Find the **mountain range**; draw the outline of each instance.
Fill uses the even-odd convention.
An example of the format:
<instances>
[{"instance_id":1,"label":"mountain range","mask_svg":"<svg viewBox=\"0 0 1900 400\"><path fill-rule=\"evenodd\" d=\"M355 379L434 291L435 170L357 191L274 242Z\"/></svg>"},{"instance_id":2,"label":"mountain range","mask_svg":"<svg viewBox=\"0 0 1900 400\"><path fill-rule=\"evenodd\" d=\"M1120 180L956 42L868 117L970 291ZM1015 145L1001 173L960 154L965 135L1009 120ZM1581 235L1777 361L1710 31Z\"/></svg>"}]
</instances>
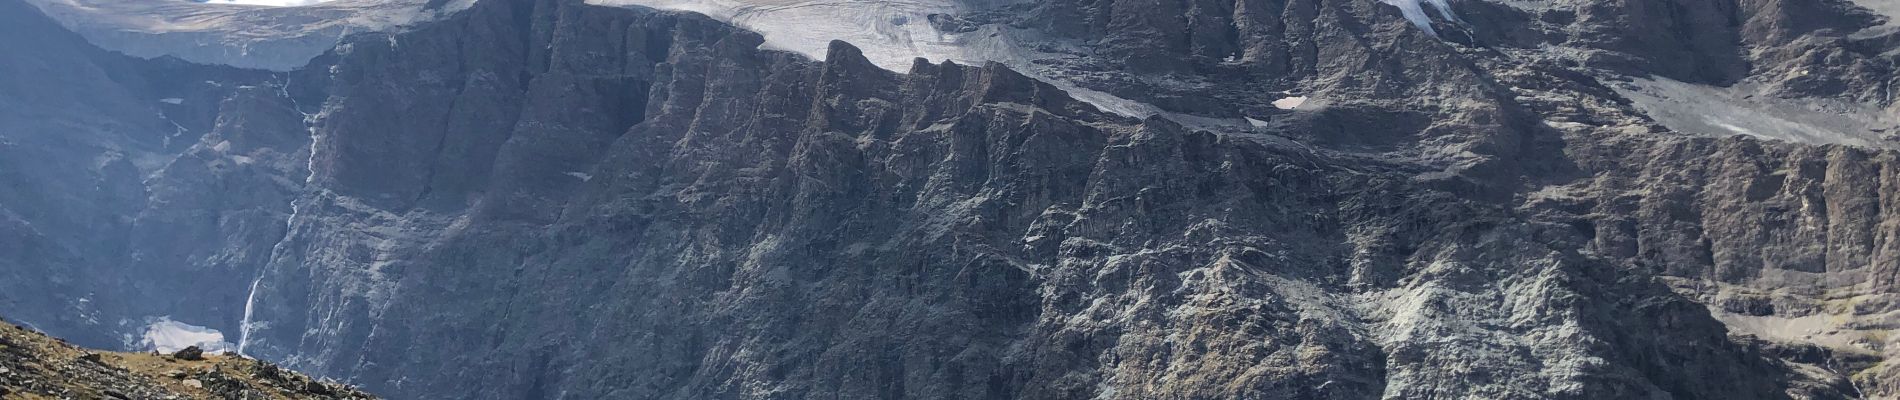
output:
<instances>
[{"instance_id":1,"label":"mountain range","mask_svg":"<svg viewBox=\"0 0 1900 400\"><path fill-rule=\"evenodd\" d=\"M0 0L0 189L0 310L11 320L90 346L136 351L179 341L218 346L392 398L731 399L839 398L1216 399L1900 399L1900 115L1900 19L1896 0L819 0L346 0L290 7L90 0Z\"/></svg>"}]
</instances>

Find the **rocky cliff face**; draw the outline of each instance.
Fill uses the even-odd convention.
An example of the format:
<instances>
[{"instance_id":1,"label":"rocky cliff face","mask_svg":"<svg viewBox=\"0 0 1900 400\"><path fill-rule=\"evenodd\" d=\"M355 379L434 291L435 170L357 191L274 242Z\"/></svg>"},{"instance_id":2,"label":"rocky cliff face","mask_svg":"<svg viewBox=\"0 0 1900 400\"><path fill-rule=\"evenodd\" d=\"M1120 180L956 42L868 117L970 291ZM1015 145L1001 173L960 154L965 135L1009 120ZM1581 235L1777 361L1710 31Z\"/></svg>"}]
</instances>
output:
<instances>
[{"instance_id":1,"label":"rocky cliff face","mask_svg":"<svg viewBox=\"0 0 1900 400\"><path fill-rule=\"evenodd\" d=\"M557 1L488 1L404 32L357 34L299 71L279 74L133 60L71 44L41 48L48 65L100 65L104 81L71 67L47 75L74 82L78 104L107 110L83 129L26 125L19 135L49 159L6 165L0 176L48 188L2 196L1 267L41 295L0 297L38 313L22 317L76 332L112 329L64 317L59 307L90 303L117 319L170 314L222 330L244 352L404 398L1885 398L1900 396L1892 360L1895 277L1887 203L1894 158L1871 126L1791 124L1805 144L1692 131L1687 126L1771 132L1727 113L1690 113L1672 87L1767 95L1744 105L1837 104L1850 121L1883 121L1894 46L1878 15L1845 2L1651 1L1548 3L1463 1L1409 20L1403 8L1372 1L1046 2L945 17L947 29L996 23L1046 33L1052 50L1028 72L1150 103L1157 117L1115 115L1004 65L918 61L902 73L881 69L850 43L832 42L821 62L760 47L766 38L702 16ZM61 167L106 153L66 138L91 137L161 162L96 170ZM0 92L0 101L22 101L39 80ZM150 76L205 75L180 88ZM71 297L96 287L121 288L85 301ZM76 176L117 184L58 186ZM56 198L96 202L53 207Z\"/></svg>"}]
</instances>

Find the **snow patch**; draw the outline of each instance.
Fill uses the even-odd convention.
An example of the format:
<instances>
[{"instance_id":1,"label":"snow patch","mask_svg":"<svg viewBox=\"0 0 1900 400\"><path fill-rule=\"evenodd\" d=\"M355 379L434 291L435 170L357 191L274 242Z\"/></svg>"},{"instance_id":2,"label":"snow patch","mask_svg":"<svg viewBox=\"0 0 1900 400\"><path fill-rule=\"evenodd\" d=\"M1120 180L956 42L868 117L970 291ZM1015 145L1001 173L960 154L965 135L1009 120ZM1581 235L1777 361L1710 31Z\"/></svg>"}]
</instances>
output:
<instances>
[{"instance_id":1,"label":"snow patch","mask_svg":"<svg viewBox=\"0 0 1900 400\"><path fill-rule=\"evenodd\" d=\"M571 172L565 172L564 174L581 180L582 181L590 181L592 177L590 174L579 172L569 171Z\"/></svg>"},{"instance_id":2,"label":"snow patch","mask_svg":"<svg viewBox=\"0 0 1900 400\"><path fill-rule=\"evenodd\" d=\"M1285 110L1293 110L1305 104L1310 97L1305 96L1294 96L1290 97L1287 97L1273 101L1272 104L1277 108Z\"/></svg>"},{"instance_id":3,"label":"snow patch","mask_svg":"<svg viewBox=\"0 0 1900 400\"><path fill-rule=\"evenodd\" d=\"M1448 21L1458 21L1447 0L1380 0L1384 3L1399 7L1403 16L1417 27L1436 37L1437 33L1431 24L1431 18L1424 9L1423 2L1431 4L1438 12L1441 17Z\"/></svg>"},{"instance_id":4,"label":"snow patch","mask_svg":"<svg viewBox=\"0 0 1900 400\"><path fill-rule=\"evenodd\" d=\"M217 330L172 320L167 316L160 316L147 326L139 345L147 350L154 350L165 353L170 353L192 346L197 346L208 352L219 352L232 350L236 347L225 340L224 335Z\"/></svg>"},{"instance_id":5,"label":"snow patch","mask_svg":"<svg viewBox=\"0 0 1900 400\"><path fill-rule=\"evenodd\" d=\"M158 100L160 101L158 102L175 105L179 105L184 103L184 99L180 98L166 98Z\"/></svg>"}]
</instances>

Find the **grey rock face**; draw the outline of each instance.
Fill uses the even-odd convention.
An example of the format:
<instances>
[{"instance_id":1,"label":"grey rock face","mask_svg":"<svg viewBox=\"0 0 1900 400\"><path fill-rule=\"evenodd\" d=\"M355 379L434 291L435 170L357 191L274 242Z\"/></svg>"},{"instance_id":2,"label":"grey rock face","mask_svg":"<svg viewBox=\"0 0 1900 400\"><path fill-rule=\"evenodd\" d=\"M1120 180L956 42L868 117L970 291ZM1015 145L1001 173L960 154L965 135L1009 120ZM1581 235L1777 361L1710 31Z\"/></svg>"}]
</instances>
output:
<instances>
[{"instance_id":1,"label":"grey rock face","mask_svg":"<svg viewBox=\"0 0 1900 400\"><path fill-rule=\"evenodd\" d=\"M95 299L121 318L178 313L231 333L245 352L402 398L1850 398L1896 396L1890 326L1896 276L1885 215L1892 150L1694 136L1674 131L1620 93L1628 75L1651 74L1688 83L1753 85L1763 92L1889 108L1891 42L1866 30L1878 20L1840 2L1463 2L1428 35L1379 1L1038 2L1019 20L1000 14L954 16L961 26L1008 22L1080 42L1082 50L1034 72L1148 101L1169 113L1138 120L1107 113L1009 67L918 61L902 74L878 68L851 44L832 42L824 62L759 48L764 38L701 16L550 1L490 1L402 32L357 34L301 70L277 74L129 60L74 45L39 48L54 65L104 65L53 75L92 95L69 100L138 128L179 121L180 138L77 131L165 162L92 173L115 185L57 186L100 149L70 144L56 127L22 131L49 160L0 169L0 178L48 187L0 198L1 273L54 284L8 300L48 322L85 287L131 288ZM150 70L209 75L181 88L141 82ZM17 103L45 89L25 82L0 97ZM94 271L126 281L64 279L66 271ZM1296 93L1313 98L1291 110L1273 103ZM61 198L86 199L97 206L52 207ZM1828 77L1798 78L1794 70L1831 70ZM59 330L99 329L68 320Z\"/></svg>"},{"instance_id":2,"label":"grey rock face","mask_svg":"<svg viewBox=\"0 0 1900 400\"><path fill-rule=\"evenodd\" d=\"M1128 397L1338 396L1455 397L1846 397L1853 385L1745 340L1730 340L1721 322L1633 265L1595 255L1572 225L1520 218L1486 198L1511 191L1507 167L1557 168L1519 159L1541 148L1510 125L1442 135L1491 152L1452 165L1471 175L1417 182L1417 164L1382 162L1339 152L1317 153L1267 137L1197 133L1163 120L1133 121L1105 115L1007 69L922 63L900 76L874 68L847 45L836 45L822 65L756 49L758 36L688 17L540 2L533 12L496 5L474 9L456 24L352 42L339 60L319 135L318 192L269 273L264 315L289 315L254 333L253 351L298 359L298 365L369 382L404 380L402 371L451 364L469 366L470 376L387 387L405 394L466 393L505 397ZM499 122L434 138L391 135L389 110L421 110L414 132L437 128L428 115L453 115L470 93L401 97L343 94L397 87L392 81L503 87L519 103L476 103ZM485 148L505 136L491 158L452 156L487 175L446 195L468 201L433 207L422 176L391 176L350 170L425 169L440 149ZM1410 145L1419 138L1327 135L1336 114L1284 120L1316 142L1348 147ZM369 319L306 314L309 309L340 310ZM470 34L493 35L479 51L468 50ZM1495 101L1485 108L1509 117L1517 105ZM1461 93L1477 100L1496 94L1482 88ZM458 59L426 49L462 49ZM527 82L482 78L520 74Z\"/></svg>"}]
</instances>

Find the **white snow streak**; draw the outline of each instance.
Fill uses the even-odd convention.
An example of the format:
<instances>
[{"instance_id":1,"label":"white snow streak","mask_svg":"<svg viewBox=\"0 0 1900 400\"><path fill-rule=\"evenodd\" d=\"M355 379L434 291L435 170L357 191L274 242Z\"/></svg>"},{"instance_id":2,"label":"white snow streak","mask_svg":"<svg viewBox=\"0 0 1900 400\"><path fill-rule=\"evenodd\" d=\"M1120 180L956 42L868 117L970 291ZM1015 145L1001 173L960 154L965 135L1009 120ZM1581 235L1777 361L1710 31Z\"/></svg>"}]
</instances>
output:
<instances>
[{"instance_id":1,"label":"white snow streak","mask_svg":"<svg viewBox=\"0 0 1900 400\"><path fill-rule=\"evenodd\" d=\"M1431 23L1431 19L1425 10L1421 1L1430 3L1438 12L1443 19L1449 21L1458 21L1447 0L1380 0L1383 2L1400 8L1404 17L1419 28L1434 36L1438 35Z\"/></svg>"}]
</instances>

